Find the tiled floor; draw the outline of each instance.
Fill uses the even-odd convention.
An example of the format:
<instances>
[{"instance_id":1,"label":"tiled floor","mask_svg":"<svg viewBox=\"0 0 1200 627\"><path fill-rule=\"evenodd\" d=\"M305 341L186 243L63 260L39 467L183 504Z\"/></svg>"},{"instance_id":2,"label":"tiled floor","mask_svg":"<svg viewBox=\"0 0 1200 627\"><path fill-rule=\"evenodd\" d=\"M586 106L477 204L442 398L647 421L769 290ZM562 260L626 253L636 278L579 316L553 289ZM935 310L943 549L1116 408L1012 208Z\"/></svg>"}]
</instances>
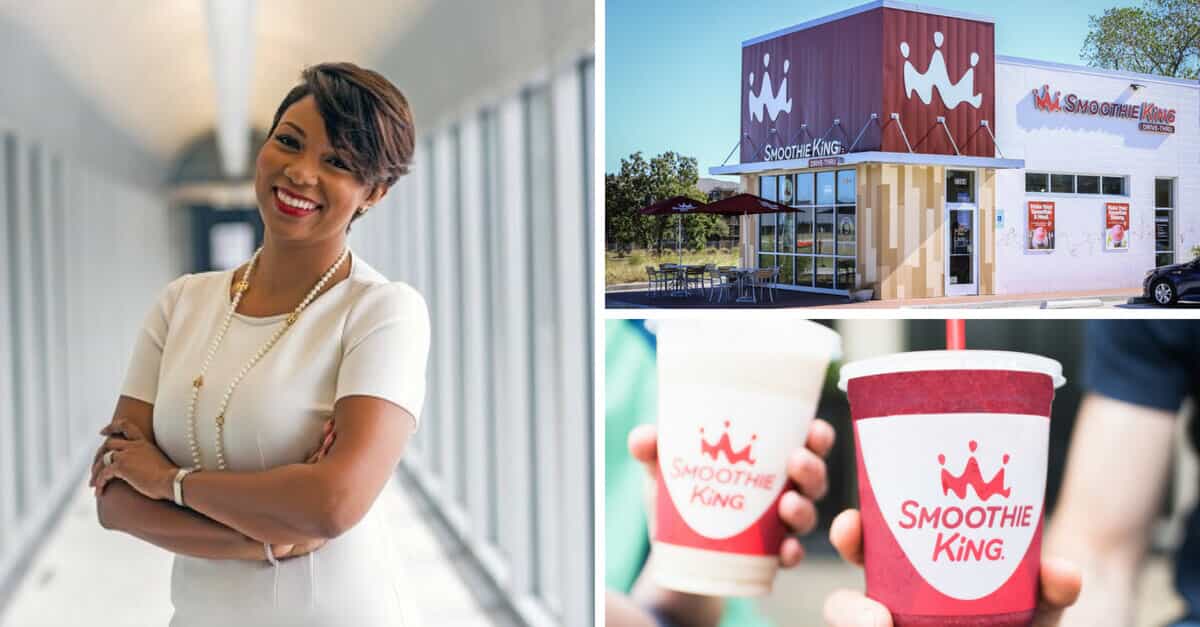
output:
<instances>
[{"instance_id":1,"label":"tiled floor","mask_svg":"<svg viewBox=\"0 0 1200 627\"><path fill-rule=\"evenodd\" d=\"M97 524L91 491L81 482L78 490L49 535L0 619L0 627L53 627L95 625L110 627L165 627L172 613L169 601L170 554L130 536L104 530ZM424 620L418 624L454 627L486 627L514 625L504 606L495 602L483 606L471 593L480 586L469 585L464 577L471 569L463 552L433 526L431 514L405 481L393 479L383 501L396 530L397 558L401 560L415 610L412 614Z\"/></svg>"}]
</instances>

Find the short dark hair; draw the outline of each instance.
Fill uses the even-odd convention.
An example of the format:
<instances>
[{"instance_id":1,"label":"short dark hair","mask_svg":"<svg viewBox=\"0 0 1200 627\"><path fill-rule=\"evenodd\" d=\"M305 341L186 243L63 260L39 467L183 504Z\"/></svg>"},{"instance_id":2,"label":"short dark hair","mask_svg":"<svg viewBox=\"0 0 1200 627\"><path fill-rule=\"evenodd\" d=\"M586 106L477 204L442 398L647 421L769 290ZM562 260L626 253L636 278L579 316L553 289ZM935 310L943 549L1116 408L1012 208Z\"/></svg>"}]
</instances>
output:
<instances>
[{"instance_id":1,"label":"short dark hair","mask_svg":"<svg viewBox=\"0 0 1200 627\"><path fill-rule=\"evenodd\" d=\"M288 92L275 113L268 136L273 133L283 114L291 105L309 95L313 96L334 149L360 181L374 188L388 189L402 176L408 173L415 147L415 132L412 113L406 99L397 87L379 73L346 62L317 64L306 68L301 72L301 83ZM356 213L352 221L360 216Z\"/></svg>"}]
</instances>

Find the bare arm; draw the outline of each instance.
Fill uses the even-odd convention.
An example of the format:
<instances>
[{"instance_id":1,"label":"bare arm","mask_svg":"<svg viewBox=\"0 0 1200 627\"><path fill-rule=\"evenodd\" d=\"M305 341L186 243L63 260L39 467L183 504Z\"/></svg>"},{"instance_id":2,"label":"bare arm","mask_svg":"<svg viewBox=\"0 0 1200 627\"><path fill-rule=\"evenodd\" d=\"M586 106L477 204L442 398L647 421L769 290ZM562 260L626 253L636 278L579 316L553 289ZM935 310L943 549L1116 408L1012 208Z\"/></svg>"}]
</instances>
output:
<instances>
[{"instance_id":1,"label":"bare arm","mask_svg":"<svg viewBox=\"0 0 1200 627\"><path fill-rule=\"evenodd\" d=\"M1081 404L1070 450L1060 499L1047 533L1047 553L1071 559L1084 570L1084 587L1078 602L1063 615L1062 627L1133 623L1133 595L1138 571L1147 549L1150 531L1164 490L1169 468L1170 446L1175 425L1172 414L1091 394Z\"/></svg>"},{"instance_id":2,"label":"bare arm","mask_svg":"<svg viewBox=\"0 0 1200 627\"><path fill-rule=\"evenodd\" d=\"M336 537L359 522L379 495L400 459L415 422L407 411L385 400L367 396L349 396L338 400L333 414L337 425L337 443L320 462L313 464L292 464L257 472L199 472L189 475L184 482L185 503L193 509L248 536L273 543L299 543Z\"/></svg>"},{"instance_id":3,"label":"bare arm","mask_svg":"<svg viewBox=\"0 0 1200 627\"><path fill-rule=\"evenodd\" d=\"M134 490L122 480L116 480L107 485L97 496L97 512L100 524L107 529L125 532L172 552L201 558L220 559L263 560L265 556L262 544L224 525L196 513L178 507L170 502L149 499ZM120 416L132 421L153 441L153 405L127 396L121 396L114 411L114 420Z\"/></svg>"}]
</instances>

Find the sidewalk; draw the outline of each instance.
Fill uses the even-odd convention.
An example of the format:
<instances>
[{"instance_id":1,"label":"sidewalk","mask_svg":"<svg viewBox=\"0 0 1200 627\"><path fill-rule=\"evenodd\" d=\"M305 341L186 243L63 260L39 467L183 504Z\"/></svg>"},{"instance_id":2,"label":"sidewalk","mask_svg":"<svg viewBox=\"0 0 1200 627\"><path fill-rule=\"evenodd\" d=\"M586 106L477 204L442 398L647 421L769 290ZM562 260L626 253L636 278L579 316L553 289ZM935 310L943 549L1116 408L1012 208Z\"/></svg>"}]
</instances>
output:
<instances>
[{"instance_id":1,"label":"sidewalk","mask_svg":"<svg viewBox=\"0 0 1200 627\"><path fill-rule=\"evenodd\" d=\"M171 554L125 534L105 530L97 524L92 494L81 477L79 488L40 550L0 619L0 627L54 627L102 624L106 627L166 627L171 615L170 594ZM396 551L413 609L407 613L416 624L455 627L509 627L516 624L500 606L484 607L475 599L464 577L462 551L455 550L432 523L432 514L403 478L393 477L381 496L389 518L394 521Z\"/></svg>"},{"instance_id":2,"label":"sidewalk","mask_svg":"<svg viewBox=\"0 0 1200 627\"><path fill-rule=\"evenodd\" d=\"M1046 292L1026 294L962 296L914 299L898 299L878 300L830 306L838 308L880 309L887 308L998 308L1027 307L1040 308L1044 302L1059 303L1066 301L1075 301L1080 305L1089 305L1093 307L1124 305L1131 298L1141 297L1142 291L1138 288L1123 288L1119 289Z\"/></svg>"}]
</instances>

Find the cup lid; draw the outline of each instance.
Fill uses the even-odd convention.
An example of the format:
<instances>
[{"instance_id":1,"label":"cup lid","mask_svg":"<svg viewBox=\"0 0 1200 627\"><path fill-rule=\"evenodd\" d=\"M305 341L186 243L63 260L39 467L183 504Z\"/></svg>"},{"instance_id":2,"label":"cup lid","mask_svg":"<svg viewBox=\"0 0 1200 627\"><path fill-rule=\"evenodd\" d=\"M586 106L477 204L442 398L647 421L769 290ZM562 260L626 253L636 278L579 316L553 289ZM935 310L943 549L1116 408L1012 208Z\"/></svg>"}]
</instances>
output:
<instances>
[{"instance_id":1,"label":"cup lid","mask_svg":"<svg viewBox=\"0 0 1200 627\"><path fill-rule=\"evenodd\" d=\"M936 351L919 351L893 354L859 360L844 365L840 368L838 388L846 392L849 379L883 374L937 370L1009 370L1039 373L1049 375L1056 389L1065 384L1066 380L1062 373L1062 366L1058 361L1038 355L1018 352L982 350L940 350Z\"/></svg>"}]
</instances>

